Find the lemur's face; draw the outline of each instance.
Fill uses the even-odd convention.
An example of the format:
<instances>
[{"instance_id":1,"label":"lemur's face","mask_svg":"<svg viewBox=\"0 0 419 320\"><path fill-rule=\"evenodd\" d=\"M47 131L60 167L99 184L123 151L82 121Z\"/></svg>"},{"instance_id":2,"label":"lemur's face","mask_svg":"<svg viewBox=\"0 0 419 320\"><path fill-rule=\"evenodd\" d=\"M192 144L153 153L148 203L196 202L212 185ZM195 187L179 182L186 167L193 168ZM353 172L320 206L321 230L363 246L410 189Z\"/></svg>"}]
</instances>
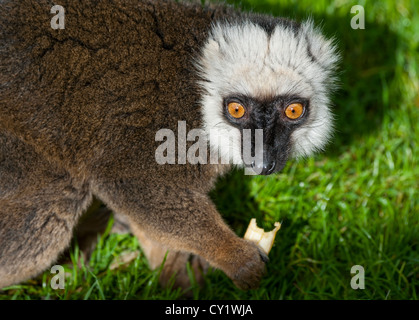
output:
<instances>
[{"instance_id":1,"label":"lemur's face","mask_svg":"<svg viewBox=\"0 0 419 320\"><path fill-rule=\"evenodd\" d=\"M329 139L332 129L332 116L329 110L329 100L328 96L335 79L334 72L338 57L331 41L324 38L310 21L300 25L282 20L263 20L254 22L216 24L213 28L206 44L203 49L198 65L202 80L199 84L203 87L202 108L204 128L208 135L211 149L217 150L221 155L227 154L232 163L254 168L257 173L270 174L281 170L290 156L294 157L310 155L314 151L323 148ZM263 153L259 161L246 161L243 150L245 137L250 140L252 154L258 150ZM263 133L262 146L257 149L256 129ZM245 129L251 129L252 134L248 136L244 135Z\"/></svg>"}]
</instances>

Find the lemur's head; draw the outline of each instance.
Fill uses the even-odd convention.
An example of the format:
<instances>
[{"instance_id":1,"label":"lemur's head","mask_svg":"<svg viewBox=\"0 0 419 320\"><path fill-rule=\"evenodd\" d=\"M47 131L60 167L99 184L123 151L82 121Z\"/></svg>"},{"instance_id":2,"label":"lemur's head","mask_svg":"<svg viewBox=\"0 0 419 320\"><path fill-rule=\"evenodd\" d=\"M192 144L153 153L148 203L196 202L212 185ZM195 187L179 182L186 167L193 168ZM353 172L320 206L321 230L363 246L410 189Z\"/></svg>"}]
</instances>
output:
<instances>
[{"instance_id":1,"label":"lemur's head","mask_svg":"<svg viewBox=\"0 0 419 320\"><path fill-rule=\"evenodd\" d=\"M232 163L252 167L255 172L267 175L281 170L289 157L306 156L324 147L331 135L333 117L329 109L329 95L335 84L335 69L338 58L335 47L331 40L326 40L310 21L299 24L291 21L262 16L237 21L218 23L213 26L198 61L198 65L203 92L201 101L204 129L208 137L211 150L217 150L220 155L227 156ZM258 161L246 161L243 150L246 144L243 138L250 140L251 153L262 153ZM258 143L256 132L263 132L263 142L259 149L255 147ZM252 135L245 135L246 130Z\"/></svg>"}]
</instances>

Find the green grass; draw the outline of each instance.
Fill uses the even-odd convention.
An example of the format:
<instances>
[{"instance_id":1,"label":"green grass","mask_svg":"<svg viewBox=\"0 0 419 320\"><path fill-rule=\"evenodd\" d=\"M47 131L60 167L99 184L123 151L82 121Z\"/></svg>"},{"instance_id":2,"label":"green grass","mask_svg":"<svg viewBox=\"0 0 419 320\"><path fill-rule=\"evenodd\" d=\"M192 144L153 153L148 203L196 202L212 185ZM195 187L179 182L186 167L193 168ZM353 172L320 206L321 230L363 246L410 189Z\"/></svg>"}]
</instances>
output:
<instances>
[{"instance_id":1,"label":"green grass","mask_svg":"<svg viewBox=\"0 0 419 320\"><path fill-rule=\"evenodd\" d=\"M272 227L274 221L282 221L282 226L270 255L267 274L262 280L260 289L244 292L237 289L221 271L213 270L205 277L205 288L192 288L195 299L419 299L419 225L417 149L419 114L419 3L415 1L269 1L242 1L243 8L285 16L301 20L310 16L323 27L325 33L336 38L343 56L341 71L341 90L334 96L337 131L333 142L325 153L310 159L289 163L282 173L267 177L250 177L236 171L220 181L211 195L222 214L238 235L242 236L251 218L257 216L258 223L267 229ZM79 261L77 247L72 252L73 265L82 264L81 268L65 265L68 275L65 290L52 290L49 283L52 276L49 271L35 279L0 292L0 299L170 299L181 298L181 291L160 288L157 281L159 270L151 271L142 253L130 265L114 270L108 268L113 259L126 251L140 250L136 239L130 235L107 234L101 238L89 264ZM350 8L358 3L364 6L366 17L366 30L352 30ZM353 290L350 285L351 275L350 270L353 265L362 265L365 269L365 290Z\"/></svg>"}]
</instances>

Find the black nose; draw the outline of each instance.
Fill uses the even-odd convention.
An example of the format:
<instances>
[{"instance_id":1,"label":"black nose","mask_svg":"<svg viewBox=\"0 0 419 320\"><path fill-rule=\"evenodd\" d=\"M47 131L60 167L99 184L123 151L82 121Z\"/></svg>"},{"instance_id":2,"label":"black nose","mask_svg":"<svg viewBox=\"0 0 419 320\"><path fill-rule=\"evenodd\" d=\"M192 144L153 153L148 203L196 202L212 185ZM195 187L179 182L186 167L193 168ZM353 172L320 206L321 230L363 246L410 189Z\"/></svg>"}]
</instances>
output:
<instances>
[{"instance_id":1,"label":"black nose","mask_svg":"<svg viewBox=\"0 0 419 320\"><path fill-rule=\"evenodd\" d=\"M252 169L258 174L263 175L269 175L273 173L275 169L276 163L275 161L259 163L255 163L255 161L253 161L251 165Z\"/></svg>"}]
</instances>

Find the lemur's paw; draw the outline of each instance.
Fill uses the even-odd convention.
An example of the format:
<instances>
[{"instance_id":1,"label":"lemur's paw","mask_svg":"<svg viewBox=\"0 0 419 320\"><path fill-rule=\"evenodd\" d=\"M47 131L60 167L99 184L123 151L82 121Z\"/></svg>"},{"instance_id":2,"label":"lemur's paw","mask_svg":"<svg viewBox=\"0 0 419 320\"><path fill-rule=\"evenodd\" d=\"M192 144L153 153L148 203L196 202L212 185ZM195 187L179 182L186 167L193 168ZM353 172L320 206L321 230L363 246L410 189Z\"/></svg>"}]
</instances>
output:
<instances>
[{"instance_id":1,"label":"lemur's paw","mask_svg":"<svg viewBox=\"0 0 419 320\"><path fill-rule=\"evenodd\" d=\"M261 279L265 272L265 264L269 259L267 255L254 243L250 241L243 240L241 248L238 249L234 255L234 259L236 263L234 263L228 268L232 271L226 273L237 287L244 290L254 289L258 287Z\"/></svg>"},{"instance_id":2,"label":"lemur's paw","mask_svg":"<svg viewBox=\"0 0 419 320\"><path fill-rule=\"evenodd\" d=\"M190 289L192 285L190 277L187 271L187 265L188 261L193 272L194 279L193 280L197 285L202 287L204 283L204 274L207 272L209 264L206 260L199 256L183 252L170 252L167 256L160 278L160 284L164 287L170 285L174 276L174 282L173 287L183 289L185 295L189 296L191 292Z\"/></svg>"}]
</instances>

